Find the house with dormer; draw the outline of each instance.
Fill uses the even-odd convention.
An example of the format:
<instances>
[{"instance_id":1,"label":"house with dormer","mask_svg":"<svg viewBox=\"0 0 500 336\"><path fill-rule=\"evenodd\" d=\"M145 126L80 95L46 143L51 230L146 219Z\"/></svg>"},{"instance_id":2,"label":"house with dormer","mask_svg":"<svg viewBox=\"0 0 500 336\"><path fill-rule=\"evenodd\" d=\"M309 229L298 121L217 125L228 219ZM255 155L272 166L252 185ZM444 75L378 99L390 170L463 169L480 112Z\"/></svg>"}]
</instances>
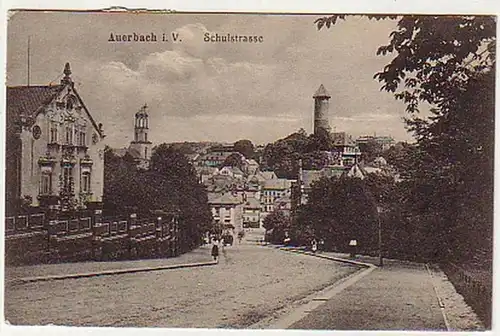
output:
<instances>
[{"instance_id":1,"label":"house with dormer","mask_svg":"<svg viewBox=\"0 0 500 336\"><path fill-rule=\"evenodd\" d=\"M66 63L60 84L37 86L7 86L6 131L6 204L8 212L12 212L21 202L26 206L51 208L65 210L100 206L103 197L104 161L104 135L102 125L97 123L77 91L71 77L70 64Z\"/></svg>"}]
</instances>

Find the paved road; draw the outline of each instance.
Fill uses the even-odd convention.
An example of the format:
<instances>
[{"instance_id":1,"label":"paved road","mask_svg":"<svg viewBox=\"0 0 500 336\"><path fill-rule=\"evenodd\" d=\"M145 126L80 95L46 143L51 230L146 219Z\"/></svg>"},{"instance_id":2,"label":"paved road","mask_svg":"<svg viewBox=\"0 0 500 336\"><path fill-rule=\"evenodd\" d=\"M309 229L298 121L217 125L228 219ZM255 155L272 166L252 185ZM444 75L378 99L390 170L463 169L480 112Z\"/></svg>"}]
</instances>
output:
<instances>
[{"instance_id":1,"label":"paved road","mask_svg":"<svg viewBox=\"0 0 500 336\"><path fill-rule=\"evenodd\" d=\"M277 309L290 304L326 286L355 271L355 267L313 257L288 253L270 248L248 243L226 248L226 257L222 256L219 264L215 266L131 274L41 282L19 285L7 284L5 290L5 317L11 324L38 325L48 324L82 326L177 327L202 327L206 328L227 327L239 328L249 326L264 317L272 315ZM9 272L10 276L18 275L31 276L42 273L43 267L13 270ZM192 255L196 259L209 257L210 251L208 246L182 257L185 263ZM62 273L56 266L51 266L49 274ZM85 263L85 271L90 271L93 263ZM114 268L120 267L120 263L114 263ZM62 268L71 266L61 264Z\"/></svg>"}]
</instances>

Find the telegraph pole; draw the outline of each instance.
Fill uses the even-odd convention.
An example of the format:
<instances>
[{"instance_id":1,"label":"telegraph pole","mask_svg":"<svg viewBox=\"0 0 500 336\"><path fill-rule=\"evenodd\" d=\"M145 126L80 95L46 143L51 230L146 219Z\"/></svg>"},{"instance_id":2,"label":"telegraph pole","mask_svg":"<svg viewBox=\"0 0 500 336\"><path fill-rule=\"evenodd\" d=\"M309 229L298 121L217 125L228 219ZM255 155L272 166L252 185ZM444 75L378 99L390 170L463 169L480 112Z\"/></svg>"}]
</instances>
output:
<instances>
[{"instance_id":1,"label":"telegraph pole","mask_svg":"<svg viewBox=\"0 0 500 336\"><path fill-rule=\"evenodd\" d=\"M27 86L30 86L30 36L28 36L27 54Z\"/></svg>"}]
</instances>

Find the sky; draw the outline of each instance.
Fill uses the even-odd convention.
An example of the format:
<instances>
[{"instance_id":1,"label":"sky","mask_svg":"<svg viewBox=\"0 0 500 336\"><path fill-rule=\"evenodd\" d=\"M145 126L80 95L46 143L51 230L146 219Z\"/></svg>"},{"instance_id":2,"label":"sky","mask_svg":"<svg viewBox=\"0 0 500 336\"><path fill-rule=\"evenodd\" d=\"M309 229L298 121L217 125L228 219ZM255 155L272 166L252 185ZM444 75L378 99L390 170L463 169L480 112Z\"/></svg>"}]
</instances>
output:
<instances>
[{"instance_id":1,"label":"sky","mask_svg":"<svg viewBox=\"0 0 500 336\"><path fill-rule=\"evenodd\" d=\"M389 35L396 25L395 21L371 21L362 17L350 17L331 28L318 31L314 23L317 15L186 14L72 13L68 12L16 12L7 21L7 85L27 85L27 45L30 36L30 84L35 85L59 84L65 62L70 63L76 88L95 120L103 125L107 144L113 147L126 147L133 137L134 114L146 103L149 107L150 123L149 139L155 144L166 142L201 141L233 142L242 139L251 139L256 145L272 142L302 128L312 133L314 93L322 83L330 94L329 122L333 130L346 132L356 137L362 135L389 135L401 141L412 140L402 121L405 106L389 93L380 90L381 84L372 78L391 60L391 56L376 56L376 48L389 42ZM249 35L263 36L263 43L208 43L203 41L205 33ZM171 41L118 43L108 41L111 34L134 34L155 34L159 41L165 32ZM172 41L172 33L178 33L181 41Z\"/></svg>"}]
</instances>

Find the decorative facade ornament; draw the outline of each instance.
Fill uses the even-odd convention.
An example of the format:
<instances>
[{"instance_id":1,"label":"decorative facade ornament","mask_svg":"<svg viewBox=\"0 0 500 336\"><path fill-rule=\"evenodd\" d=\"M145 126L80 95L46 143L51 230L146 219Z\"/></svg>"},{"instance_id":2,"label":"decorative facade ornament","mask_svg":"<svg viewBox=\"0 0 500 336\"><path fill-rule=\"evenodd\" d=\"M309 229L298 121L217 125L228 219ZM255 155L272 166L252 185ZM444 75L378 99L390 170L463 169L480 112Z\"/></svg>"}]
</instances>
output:
<instances>
[{"instance_id":1,"label":"decorative facade ornament","mask_svg":"<svg viewBox=\"0 0 500 336\"><path fill-rule=\"evenodd\" d=\"M42 131L40 127L41 126L36 125L34 126L33 126L32 130L33 138L36 140L40 139L40 138Z\"/></svg>"}]
</instances>

